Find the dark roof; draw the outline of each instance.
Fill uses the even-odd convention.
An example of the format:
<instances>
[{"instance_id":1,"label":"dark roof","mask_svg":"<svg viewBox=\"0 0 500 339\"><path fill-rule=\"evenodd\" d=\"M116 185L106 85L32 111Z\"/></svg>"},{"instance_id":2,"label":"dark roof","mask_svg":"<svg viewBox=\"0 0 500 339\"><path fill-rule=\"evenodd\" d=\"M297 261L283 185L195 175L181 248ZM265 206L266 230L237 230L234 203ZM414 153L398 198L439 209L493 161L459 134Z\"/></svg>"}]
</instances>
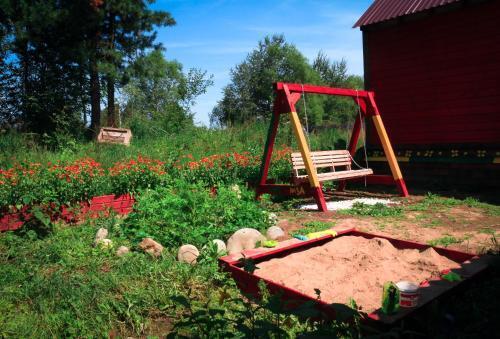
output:
<instances>
[{"instance_id":1,"label":"dark roof","mask_svg":"<svg viewBox=\"0 0 500 339\"><path fill-rule=\"evenodd\" d=\"M372 4L358 20L353 27L361 27L388 20L403 16L412 14L433 8L442 6L461 1L462 0L375 0Z\"/></svg>"}]
</instances>

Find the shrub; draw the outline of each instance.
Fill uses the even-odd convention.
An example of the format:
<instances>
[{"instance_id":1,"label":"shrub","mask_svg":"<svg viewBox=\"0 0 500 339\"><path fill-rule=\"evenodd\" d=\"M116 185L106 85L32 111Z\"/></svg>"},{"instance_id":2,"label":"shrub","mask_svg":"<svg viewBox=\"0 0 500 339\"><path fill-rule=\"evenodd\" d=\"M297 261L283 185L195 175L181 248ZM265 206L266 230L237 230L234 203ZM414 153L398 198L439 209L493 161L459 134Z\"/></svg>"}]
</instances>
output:
<instances>
[{"instance_id":1,"label":"shrub","mask_svg":"<svg viewBox=\"0 0 500 339\"><path fill-rule=\"evenodd\" d=\"M198 246L203 246L210 240L218 238L225 239L238 229L245 227L250 227L263 230L270 225L268 214L259 202L255 201L253 192L243 189L236 190L225 187L219 187L216 195L199 183L191 183L178 179L173 182L170 186L142 192L139 196L134 210L125 221L122 231L125 235L135 241L139 241L145 237L151 237L166 246L175 246L188 243Z\"/></svg>"}]
</instances>

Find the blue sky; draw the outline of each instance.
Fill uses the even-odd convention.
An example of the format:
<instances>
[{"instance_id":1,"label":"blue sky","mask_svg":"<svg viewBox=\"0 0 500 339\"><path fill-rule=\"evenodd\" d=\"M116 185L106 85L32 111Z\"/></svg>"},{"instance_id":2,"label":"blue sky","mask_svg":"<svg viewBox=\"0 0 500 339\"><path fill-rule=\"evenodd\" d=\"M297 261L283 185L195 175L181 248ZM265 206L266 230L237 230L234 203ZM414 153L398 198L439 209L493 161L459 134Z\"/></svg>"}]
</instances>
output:
<instances>
[{"instance_id":1,"label":"blue sky","mask_svg":"<svg viewBox=\"0 0 500 339\"><path fill-rule=\"evenodd\" d=\"M222 95L222 89L230 80L230 69L242 61L257 45L258 41L267 35L278 33L284 34L287 42L292 43L310 60L321 50L334 61L343 58L347 61L349 73L363 75L361 34L359 30L351 28L355 22L369 6L373 0L277 0L273 1L227 0L200 1L190 0L158 0L152 7L170 12L177 22L176 26L160 29L158 33L158 41L162 42L167 49L165 54L168 59L175 59L181 62L186 70L193 67L202 69L213 75L214 85L204 95L200 96L194 109L196 123L208 125L210 112Z\"/></svg>"}]
</instances>

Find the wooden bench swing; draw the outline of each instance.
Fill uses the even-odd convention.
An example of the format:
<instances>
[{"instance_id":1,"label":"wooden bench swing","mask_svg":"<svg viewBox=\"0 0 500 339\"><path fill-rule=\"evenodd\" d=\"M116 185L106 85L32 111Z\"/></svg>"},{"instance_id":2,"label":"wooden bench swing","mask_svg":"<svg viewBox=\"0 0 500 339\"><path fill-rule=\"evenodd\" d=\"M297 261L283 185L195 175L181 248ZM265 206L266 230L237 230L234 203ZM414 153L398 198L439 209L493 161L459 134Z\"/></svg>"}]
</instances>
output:
<instances>
[{"instance_id":1,"label":"wooden bench swing","mask_svg":"<svg viewBox=\"0 0 500 339\"><path fill-rule=\"evenodd\" d=\"M320 182L331 180L340 181L338 191L344 190L347 180L355 180L364 179L366 183L390 185L396 185L402 196L407 197L408 192L393 150L374 99L374 93L369 91L335 88L320 86L285 83L275 83L276 97L274 103L273 112L263 155L260 173L260 181L256 189L257 197L264 194L295 196L313 196L320 211L327 211L326 203ZM295 103L306 93L351 97L357 105L359 113L355 122L347 150L331 150L310 152L302 126L295 108ZM291 158L293 170L293 183L289 185L283 184L275 184L268 182L267 178L280 117L284 113L290 114L291 122L300 150L291 154ZM359 166L353 159L363 124L363 119L370 117L375 127L393 176L385 175L374 175L372 169ZM352 162L357 165L360 169L352 169ZM317 169L328 169L329 171L320 173Z\"/></svg>"},{"instance_id":2,"label":"wooden bench swing","mask_svg":"<svg viewBox=\"0 0 500 339\"><path fill-rule=\"evenodd\" d=\"M363 177L368 175L373 174L373 170L368 168L352 169L352 160L348 150L332 150L328 151L320 151L310 152L312 162L315 169L322 168L327 168L331 171L322 173L317 173L317 177L320 182L324 181L348 179ZM308 180L308 174L301 174L301 170L305 170L306 168L301 152L295 152L290 154L293 168L293 180L295 184L299 184Z\"/></svg>"}]
</instances>

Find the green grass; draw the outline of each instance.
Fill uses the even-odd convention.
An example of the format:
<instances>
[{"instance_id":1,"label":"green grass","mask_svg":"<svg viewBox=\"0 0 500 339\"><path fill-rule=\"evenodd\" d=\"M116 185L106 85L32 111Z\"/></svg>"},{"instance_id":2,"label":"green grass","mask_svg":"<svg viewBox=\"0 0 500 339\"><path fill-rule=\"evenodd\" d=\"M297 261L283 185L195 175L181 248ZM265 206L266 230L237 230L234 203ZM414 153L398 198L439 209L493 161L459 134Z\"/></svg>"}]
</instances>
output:
<instances>
[{"instance_id":1,"label":"green grass","mask_svg":"<svg viewBox=\"0 0 500 339\"><path fill-rule=\"evenodd\" d=\"M176 260L175 248L166 248L161 258L154 258L138 249L126 238L122 238L119 231L122 222L113 218L94 220L79 226L70 227L62 225L55 226L52 231L43 237L32 231L0 234L0 337L39 338L62 337L107 337L112 333L121 337L155 335L165 336L169 331L188 337L274 337L291 338L302 335L322 334L337 337L358 337L359 327L338 322L325 324L300 321L298 317L285 311L279 297L273 297L264 289L265 300L252 302L242 297L231 278L219 271L213 251L205 250L198 259L198 264L193 266L180 263ZM94 235L99 227L107 227L114 244L114 249L103 249L93 246ZM118 258L113 251L120 245L132 245L132 253ZM316 310L309 305L301 310L306 317L318 315ZM160 334L154 325L159 322L165 324ZM350 309L350 314L355 316L356 312Z\"/></svg>"},{"instance_id":2,"label":"green grass","mask_svg":"<svg viewBox=\"0 0 500 339\"><path fill-rule=\"evenodd\" d=\"M439 238L428 241L428 244L432 246L438 246L447 247L454 244L458 244L464 241L466 239L460 239L450 235L443 235L445 236Z\"/></svg>"},{"instance_id":3,"label":"green grass","mask_svg":"<svg viewBox=\"0 0 500 339\"><path fill-rule=\"evenodd\" d=\"M398 217L402 216L404 211L402 207L397 205L389 206L379 203L372 205L365 204L357 202L353 204L353 208L349 209L337 211L341 214L348 215L360 216L383 217Z\"/></svg>"},{"instance_id":4,"label":"green grass","mask_svg":"<svg viewBox=\"0 0 500 339\"><path fill-rule=\"evenodd\" d=\"M185 266L177 262L174 254L170 250L158 261L140 252L133 252L122 258L115 256L113 251L103 250L92 246L96 230L100 225L89 224L79 227L56 227L52 233L41 240L33 233L20 236L9 233L0 235L0 301L0 337L31 337L35 334L39 337L96 337L106 336L110 330L118 328L121 323L130 331L139 334L144 326L157 315L173 316L166 311L171 304L169 299L173 294L184 292L192 285L211 287L220 276L214 265ZM115 248L122 244L129 245L127 239L116 238L111 230Z\"/></svg>"},{"instance_id":5,"label":"green grass","mask_svg":"<svg viewBox=\"0 0 500 339\"><path fill-rule=\"evenodd\" d=\"M438 195L429 192L422 200L414 204L409 205L405 208L409 211L436 211L448 209L452 207L463 206L480 209L490 216L500 216L500 206L495 205L482 202L472 197L468 197L463 200L452 198L442 197Z\"/></svg>"},{"instance_id":6,"label":"green grass","mask_svg":"<svg viewBox=\"0 0 500 339\"><path fill-rule=\"evenodd\" d=\"M196 160L213 154L240 152L246 152L259 156L263 154L268 128L267 122L261 122L237 127L222 129L210 129L203 127L189 127L179 133L174 134L152 129L146 136L141 138L133 137L131 145L127 147L120 145L98 144L94 142L78 141L63 138L55 144L45 145L43 137L31 134L9 133L0 133L0 168L7 168L18 162L36 162L43 163L61 161L71 161L84 157L91 157L107 167L120 160L134 158L139 154L145 156L161 160L177 159L179 156L191 154ZM333 131L329 129L318 133L311 133L310 138L311 146L315 149L333 149L335 142L344 142L347 137L347 131ZM274 148L280 148L284 145L297 149L296 141L290 129L281 127L278 132Z\"/></svg>"},{"instance_id":7,"label":"green grass","mask_svg":"<svg viewBox=\"0 0 500 339\"><path fill-rule=\"evenodd\" d=\"M477 232L483 234L488 234L493 235L497 233L495 229L487 227L483 227L485 228L482 228Z\"/></svg>"},{"instance_id":8,"label":"green grass","mask_svg":"<svg viewBox=\"0 0 500 339\"><path fill-rule=\"evenodd\" d=\"M303 230L307 233L312 233L326 230L331 228L335 226L335 222L333 221L308 221L310 222L306 222L302 225L304 226Z\"/></svg>"}]
</instances>

